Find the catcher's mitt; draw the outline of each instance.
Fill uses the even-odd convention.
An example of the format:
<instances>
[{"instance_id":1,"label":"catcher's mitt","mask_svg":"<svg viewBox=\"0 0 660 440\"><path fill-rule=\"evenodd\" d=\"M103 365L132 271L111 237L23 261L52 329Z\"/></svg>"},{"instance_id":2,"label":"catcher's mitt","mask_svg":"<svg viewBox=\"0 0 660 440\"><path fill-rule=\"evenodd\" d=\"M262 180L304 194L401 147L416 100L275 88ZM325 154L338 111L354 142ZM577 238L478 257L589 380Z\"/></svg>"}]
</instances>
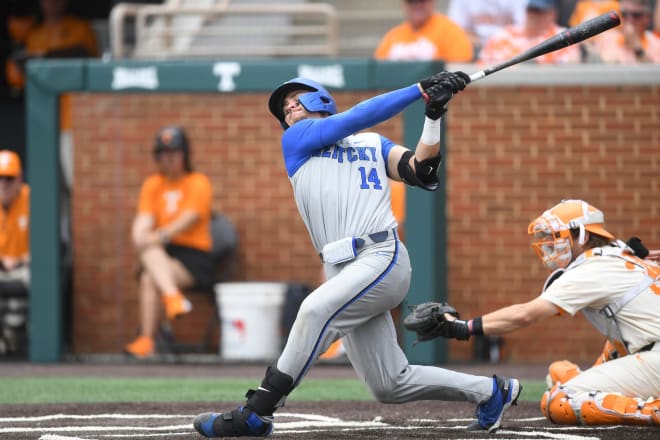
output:
<instances>
[{"instance_id":1,"label":"catcher's mitt","mask_svg":"<svg viewBox=\"0 0 660 440\"><path fill-rule=\"evenodd\" d=\"M448 322L445 317L445 313L452 315L458 319L459 315L456 309L447 303L429 302L416 305L412 308L412 312L404 319L403 324L406 329L416 332L418 342L430 340L439 336L447 338L454 338L464 340L470 338L464 321L458 321L459 325L455 325L454 322ZM465 327L465 332L460 331L457 333L458 327Z\"/></svg>"}]
</instances>

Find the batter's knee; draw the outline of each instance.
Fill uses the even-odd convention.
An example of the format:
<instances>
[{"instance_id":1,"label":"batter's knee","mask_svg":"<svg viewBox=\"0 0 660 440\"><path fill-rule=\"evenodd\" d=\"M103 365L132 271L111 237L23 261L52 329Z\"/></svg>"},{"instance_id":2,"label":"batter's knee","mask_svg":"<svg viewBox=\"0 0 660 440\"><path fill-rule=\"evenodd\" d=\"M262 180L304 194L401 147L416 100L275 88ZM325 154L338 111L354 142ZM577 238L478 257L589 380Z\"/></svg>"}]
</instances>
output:
<instances>
[{"instance_id":1,"label":"batter's knee","mask_svg":"<svg viewBox=\"0 0 660 440\"><path fill-rule=\"evenodd\" d=\"M303 301L297 313L296 318L296 325L301 326L306 328L311 325L317 327L323 324L328 320L328 316L326 313L322 312L322 308L317 305L312 303L309 301Z\"/></svg>"},{"instance_id":2,"label":"batter's knee","mask_svg":"<svg viewBox=\"0 0 660 440\"><path fill-rule=\"evenodd\" d=\"M370 391L371 391L374 397L378 402L386 404L399 403L394 392L393 388L384 386L379 386L377 387L370 387Z\"/></svg>"},{"instance_id":3,"label":"batter's knee","mask_svg":"<svg viewBox=\"0 0 660 440\"><path fill-rule=\"evenodd\" d=\"M377 382L366 383L375 399L380 403L391 404L402 403L407 401L400 392L403 379L402 375L394 378L382 378Z\"/></svg>"}]
</instances>

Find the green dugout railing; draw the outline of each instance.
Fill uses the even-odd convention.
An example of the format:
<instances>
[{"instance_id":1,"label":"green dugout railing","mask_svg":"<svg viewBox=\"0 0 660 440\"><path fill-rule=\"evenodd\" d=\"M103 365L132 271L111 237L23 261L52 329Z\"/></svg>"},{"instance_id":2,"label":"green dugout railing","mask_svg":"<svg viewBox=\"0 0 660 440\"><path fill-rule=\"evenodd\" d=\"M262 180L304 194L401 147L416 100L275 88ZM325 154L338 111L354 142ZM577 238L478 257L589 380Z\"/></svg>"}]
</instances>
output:
<instances>
[{"instance_id":1,"label":"green dugout railing","mask_svg":"<svg viewBox=\"0 0 660 440\"><path fill-rule=\"evenodd\" d=\"M60 265L59 149L58 96L66 92L143 93L148 92L217 93L269 92L280 83L297 76L305 76L321 82L332 91L388 90L403 87L442 69L442 63L424 62L402 63L382 63L364 59L288 59L284 61L257 61L103 62L99 60L37 60L29 62L27 68L27 147L28 179L32 189L31 208L32 279L30 301L30 338L29 359L34 362L57 362L63 358L63 319ZM443 184L440 190L433 193L407 188L406 240L413 266L413 278L407 301L411 304L425 301L446 299L446 266L445 189ZM405 331L403 345L411 361L422 365L446 362L446 341L427 342L413 346L414 335ZM420 101L404 111L404 144L415 147L421 132L423 106ZM444 178L444 166L440 171L442 182Z\"/></svg>"}]
</instances>

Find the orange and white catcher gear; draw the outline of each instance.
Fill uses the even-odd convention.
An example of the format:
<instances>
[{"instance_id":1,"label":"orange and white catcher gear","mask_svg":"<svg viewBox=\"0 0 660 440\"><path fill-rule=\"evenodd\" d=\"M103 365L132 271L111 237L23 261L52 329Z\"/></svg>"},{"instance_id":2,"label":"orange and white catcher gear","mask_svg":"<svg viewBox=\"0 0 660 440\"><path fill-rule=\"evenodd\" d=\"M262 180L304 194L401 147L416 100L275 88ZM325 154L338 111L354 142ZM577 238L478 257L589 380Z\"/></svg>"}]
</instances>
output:
<instances>
[{"instance_id":1,"label":"orange and white catcher gear","mask_svg":"<svg viewBox=\"0 0 660 440\"><path fill-rule=\"evenodd\" d=\"M560 360L550 364L546 378L546 383L549 389L553 388L555 384L559 383L564 384L581 373L582 371L578 365L567 360ZM626 355L627 351L625 347L619 342L613 342L606 340L602 351L592 366L593 367L597 366L606 362Z\"/></svg>"},{"instance_id":2,"label":"orange and white catcher gear","mask_svg":"<svg viewBox=\"0 0 660 440\"><path fill-rule=\"evenodd\" d=\"M587 393L583 392L572 394L566 385L557 382L553 388L545 392L541 401L541 410L547 419L557 424L574 425L614 425L623 424L627 425L660 426L660 399L650 399L644 400L640 398L627 397L617 393L607 393L598 391Z\"/></svg>"},{"instance_id":3,"label":"orange and white catcher gear","mask_svg":"<svg viewBox=\"0 0 660 440\"><path fill-rule=\"evenodd\" d=\"M572 261L573 257L571 249L572 245L571 229L579 229L580 233L578 240L583 245L586 241L586 231L614 240L614 236L604 229L604 216L603 212L581 200L564 200L545 212L528 226L528 234L534 237L533 248L545 266L552 270L566 267Z\"/></svg>"}]
</instances>

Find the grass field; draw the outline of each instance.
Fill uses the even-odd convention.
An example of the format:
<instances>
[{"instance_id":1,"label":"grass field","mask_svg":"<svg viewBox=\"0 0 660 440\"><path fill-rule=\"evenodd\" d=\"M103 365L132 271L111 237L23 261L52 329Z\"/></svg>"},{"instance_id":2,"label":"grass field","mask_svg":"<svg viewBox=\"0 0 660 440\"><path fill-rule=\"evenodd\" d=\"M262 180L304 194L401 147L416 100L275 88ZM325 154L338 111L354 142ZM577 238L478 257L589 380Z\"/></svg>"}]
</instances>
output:
<instances>
[{"instance_id":1,"label":"grass field","mask_svg":"<svg viewBox=\"0 0 660 440\"><path fill-rule=\"evenodd\" d=\"M247 389L258 386L258 378L241 379L231 378L218 379L168 378L139 378L59 377L13 377L0 379L0 404L49 403L116 402L177 402L230 401L240 400ZM334 400L346 401L351 400L374 400L367 389L358 379L307 379L290 396L290 400L309 401ZM541 381L522 381L524 387L520 401L538 401L545 390L545 383Z\"/></svg>"}]
</instances>

